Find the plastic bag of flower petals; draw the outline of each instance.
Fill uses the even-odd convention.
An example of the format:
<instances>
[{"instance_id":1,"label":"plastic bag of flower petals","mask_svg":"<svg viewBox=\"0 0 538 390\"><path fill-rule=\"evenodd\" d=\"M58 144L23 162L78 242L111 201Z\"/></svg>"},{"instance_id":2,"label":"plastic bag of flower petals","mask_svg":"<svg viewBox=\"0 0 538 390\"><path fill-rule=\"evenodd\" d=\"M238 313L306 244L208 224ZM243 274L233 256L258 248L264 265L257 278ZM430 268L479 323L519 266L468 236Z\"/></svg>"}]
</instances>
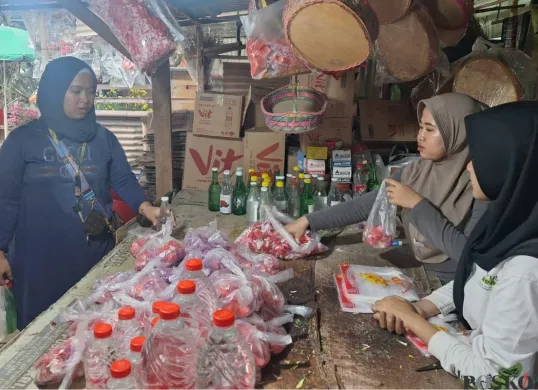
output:
<instances>
[{"instance_id":1,"label":"plastic bag of flower petals","mask_svg":"<svg viewBox=\"0 0 538 390\"><path fill-rule=\"evenodd\" d=\"M266 273L272 275L280 272L280 262L278 258L270 254L258 253L252 252L246 245L238 245L237 247L231 250L238 260L242 268L250 270L254 274Z\"/></svg>"},{"instance_id":2,"label":"plastic bag of flower petals","mask_svg":"<svg viewBox=\"0 0 538 390\"><path fill-rule=\"evenodd\" d=\"M235 241L236 244L247 246L252 252L270 254L276 256L277 258L291 260L325 252L328 248L320 242L319 237L308 230L298 242L288 233L281 222L289 222L290 218L277 211L274 207L272 208L267 208L265 213L266 217L265 221L258 221L245 230L241 234Z\"/></svg>"},{"instance_id":3,"label":"plastic bag of flower petals","mask_svg":"<svg viewBox=\"0 0 538 390\"><path fill-rule=\"evenodd\" d=\"M187 232L184 241L185 250L189 254L189 258L201 258L209 251L214 248L218 248L218 247L226 249L228 248L228 237L222 232L217 229L217 223L215 219L206 226L199 228L190 228ZM202 256L193 256L194 251L202 254Z\"/></svg>"}]
</instances>

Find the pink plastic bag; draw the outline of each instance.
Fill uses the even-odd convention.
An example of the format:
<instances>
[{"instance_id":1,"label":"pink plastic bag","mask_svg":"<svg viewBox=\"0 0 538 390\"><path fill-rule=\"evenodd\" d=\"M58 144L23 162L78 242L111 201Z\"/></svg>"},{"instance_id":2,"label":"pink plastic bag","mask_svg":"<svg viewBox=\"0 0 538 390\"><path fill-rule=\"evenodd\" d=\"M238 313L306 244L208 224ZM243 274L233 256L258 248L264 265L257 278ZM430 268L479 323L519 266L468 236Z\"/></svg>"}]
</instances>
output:
<instances>
[{"instance_id":1,"label":"pink plastic bag","mask_svg":"<svg viewBox=\"0 0 538 390\"><path fill-rule=\"evenodd\" d=\"M189 258L202 258L199 256L194 256L192 255L195 251L204 255L213 248L218 248L218 247L226 249L228 248L228 239L225 234L217 229L217 224L216 220L203 227L194 229L192 228L188 229L187 233L184 240L184 244L186 252L189 253Z\"/></svg>"},{"instance_id":2,"label":"pink plastic bag","mask_svg":"<svg viewBox=\"0 0 538 390\"><path fill-rule=\"evenodd\" d=\"M375 248L387 248L391 247L393 241L396 236L396 213L397 209L396 205L390 204L386 192L386 185L384 181L381 185L373 206L368 218L363 234L363 242Z\"/></svg>"},{"instance_id":3,"label":"pink plastic bag","mask_svg":"<svg viewBox=\"0 0 538 390\"><path fill-rule=\"evenodd\" d=\"M243 320L248 322L257 328L262 333L262 337L268 344L270 352L276 355L280 354L285 348L288 345L292 343L291 337L287 333L283 325L293 321L293 314L287 313L268 321L264 321L262 318L255 314Z\"/></svg>"},{"instance_id":4,"label":"pink plastic bag","mask_svg":"<svg viewBox=\"0 0 538 390\"><path fill-rule=\"evenodd\" d=\"M321 243L318 236L309 231L297 242L286 230L281 222L288 223L294 220L277 211L274 207L265 211L266 220L257 222L241 233L241 235L235 240L235 244L247 246L253 252L273 255L281 259L291 260L305 257L321 253L329 249Z\"/></svg>"},{"instance_id":5,"label":"pink plastic bag","mask_svg":"<svg viewBox=\"0 0 538 390\"><path fill-rule=\"evenodd\" d=\"M238 260L242 268L250 270L254 274L266 273L272 275L277 274L280 270L280 262L278 258L269 254L260 254L253 252L245 245L240 245L231 251Z\"/></svg>"}]
</instances>

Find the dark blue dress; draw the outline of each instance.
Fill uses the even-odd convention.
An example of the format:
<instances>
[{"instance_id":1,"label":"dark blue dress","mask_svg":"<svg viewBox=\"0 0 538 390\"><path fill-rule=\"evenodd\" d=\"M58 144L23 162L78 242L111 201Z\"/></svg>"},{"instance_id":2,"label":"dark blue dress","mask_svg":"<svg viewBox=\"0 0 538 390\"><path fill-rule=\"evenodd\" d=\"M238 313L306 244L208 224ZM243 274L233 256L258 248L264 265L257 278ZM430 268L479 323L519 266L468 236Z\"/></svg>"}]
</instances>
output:
<instances>
[{"instance_id":1,"label":"dark blue dress","mask_svg":"<svg viewBox=\"0 0 538 390\"><path fill-rule=\"evenodd\" d=\"M74 183L47 136L47 130L39 120L13 130L0 149L0 250L6 252L13 274L13 288L17 302L19 330L23 328L58 299L77 282L114 247L113 237L87 241L81 221L72 208L75 203ZM112 199L110 193L111 188L130 206L135 210L147 199L131 170L124 152L115 135L104 127L99 127L96 137L89 143L81 167L85 176L110 217L112 210ZM77 162L81 144L63 140ZM84 215L89 211L89 205L84 201Z\"/></svg>"}]
</instances>

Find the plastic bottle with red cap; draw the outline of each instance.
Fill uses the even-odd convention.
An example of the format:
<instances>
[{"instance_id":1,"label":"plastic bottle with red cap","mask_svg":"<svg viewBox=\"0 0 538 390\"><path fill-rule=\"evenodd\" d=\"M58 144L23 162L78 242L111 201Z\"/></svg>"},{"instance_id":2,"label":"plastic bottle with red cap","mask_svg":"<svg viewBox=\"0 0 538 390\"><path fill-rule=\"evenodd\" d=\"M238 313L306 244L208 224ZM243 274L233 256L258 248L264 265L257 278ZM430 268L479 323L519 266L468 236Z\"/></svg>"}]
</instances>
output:
<instances>
[{"instance_id":1,"label":"plastic bottle with red cap","mask_svg":"<svg viewBox=\"0 0 538 390\"><path fill-rule=\"evenodd\" d=\"M203 389L250 389L254 388L256 377L256 366L251 350L244 340L239 334L235 326L235 320L233 312L226 310L219 310L213 314L213 325L209 333L205 344L201 349L198 355L197 366L197 380L196 387Z\"/></svg>"},{"instance_id":2,"label":"plastic bottle with red cap","mask_svg":"<svg viewBox=\"0 0 538 390\"><path fill-rule=\"evenodd\" d=\"M112 338L112 326L107 323L99 323L93 327L93 337L91 338L84 354L84 369L86 381L86 387L92 389L106 389L108 381L110 377L110 371L109 367L115 354L114 345Z\"/></svg>"},{"instance_id":3,"label":"plastic bottle with red cap","mask_svg":"<svg viewBox=\"0 0 538 390\"><path fill-rule=\"evenodd\" d=\"M213 285L210 281L206 274L202 271L203 263L201 259L188 259L185 264L185 269L186 271L183 276L183 280L192 280L196 283L197 293L198 296L203 303L208 306L211 315L217 310L218 306L217 294Z\"/></svg>"},{"instance_id":4,"label":"plastic bottle with red cap","mask_svg":"<svg viewBox=\"0 0 538 390\"><path fill-rule=\"evenodd\" d=\"M177 389L190 389L195 387L197 346L195 337L191 329L187 327L180 317L181 310L177 304L170 303L160 307L160 319L156 324L147 339L142 351L141 376L141 383L145 389Z\"/></svg>"},{"instance_id":5,"label":"plastic bottle with red cap","mask_svg":"<svg viewBox=\"0 0 538 390\"><path fill-rule=\"evenodd\" d=\"M173 302L179 305L181 309L181 317L187 326L191 328L196 333L199 344L204 342L211 323L211 315L208 306L203 304L196 292L196 283L192 280L184 280L177 283L177 293Z\"/></svg>"},{"instance_id":6,"label":"plastic bottle with red cap","mask_svg":"<svg viewBox=\"0 0 538 390\"><path fill-rule=\"evenodd\" d=\"M107 389L136 389L139 387L133 374L132 365L130 361L125 359L121 359L113 362L110 366L110 378L107 385Z\"/></svg>"},{"instance_id":7,"label":"plastic bottle with red cap","mask_svg":"<svg viewBox=\"0 0 538 390\"><path fill-rule=\"evenodd\" d=\"M131 361L132 371L132 375L136 378L137 384L141 385L140 379L141 375L140 369L142 358L142 350L146 340L146 337L142 336L138 336L130 339L130 351L127 360Z\"/></svg>"},{"instance_id":8,"label":"plastic bottle with red cap","mask_svg":"<svg viewBox=\"0 0 538 390\"><path fill-rule=\"evenodd\" d=\"M136 312L134 308L129 306L124 306L119 309L118 314L118 322L115 327L113 336L116 346L116 358L125 358L128 356L130 349L130 340L141 332L140 324L136 316Z\"/></svg>"}]
</instances>

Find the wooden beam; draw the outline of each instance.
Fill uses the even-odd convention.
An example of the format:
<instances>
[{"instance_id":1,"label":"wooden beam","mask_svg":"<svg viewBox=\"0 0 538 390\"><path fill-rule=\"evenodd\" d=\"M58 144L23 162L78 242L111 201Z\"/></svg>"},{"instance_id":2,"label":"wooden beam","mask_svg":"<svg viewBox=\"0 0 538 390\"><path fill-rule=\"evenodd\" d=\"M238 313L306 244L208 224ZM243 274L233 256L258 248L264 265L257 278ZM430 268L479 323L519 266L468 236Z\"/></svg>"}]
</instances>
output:
<instances>
[{"instance_id":1,"label":"wooden beam","mask_svg":"<svg viewBox=\"0 0 538 390\"><path fill-rule=\"evenodd\" d=\"M57 0L58 3L89 27L122 54L130 60L131 56L115 35L105 23L79 0Z\"/></svg>"},{"instance_id":2,"label":"wooden beam","mask_svg":"<svg viewBox=\"0 0 538 390\"><path fill-rule=\"evenodd\" d=\"M156 196L160 197L173 189L172 137L171 108L171 77L169 61L165 61L162 65L159 66L151 79L152 83L153 106L154 108L152 126L154 132L155 142Z\"/></svg>"}]
</instances>

